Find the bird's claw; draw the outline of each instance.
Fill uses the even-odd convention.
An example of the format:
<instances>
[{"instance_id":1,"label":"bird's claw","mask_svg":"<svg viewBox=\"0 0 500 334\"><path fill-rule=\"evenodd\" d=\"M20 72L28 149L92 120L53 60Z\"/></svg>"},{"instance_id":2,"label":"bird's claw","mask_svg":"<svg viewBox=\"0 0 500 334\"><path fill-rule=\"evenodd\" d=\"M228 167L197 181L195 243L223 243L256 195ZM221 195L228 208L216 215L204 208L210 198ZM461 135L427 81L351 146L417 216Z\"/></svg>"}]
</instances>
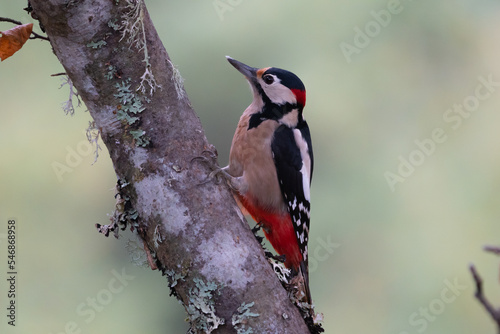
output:
<instances>
[{"instance_id":1,"label":"bird's claw","mask_svg":"<svg viewBox=\"0 0 500 334\"><path fill-rule=\"evenodd\" d=\"M215 179L217 185L218 184L221 182L222 178L223 177L219 174L223 173L222 167L221 169L219 166L219 168L212 171L209 175L209 179Z\"/></svg>"},{"instance_id":2,"label":"bird's claw","mask_svg":"<svg viewBox=\"0 0 500 334\"><path fill-rule=\"evenodd\" d=\"M251 230L257 240L262 247L263 237L258 235L258 232L261 228L262 227L261 224L257 223Z\"/></svg>"},{"instance_id":3,"label":"bird's claw","mask_svg":"<svg viewBox=\"0 0 500 334\"><path fill-rule=\"evenodd\" d=\"M197 160L199 160L207 164L212 171L208 176L207 179L197 185L204 185L214 180L216 184L220 184L223 178L220 174L224 172L222 168L217 164L217 158L218 156L216 152L209 150L202 151L202 155L191 158L191 163ZM209 155L207 156L204 155Z\"/></svg>"},{"instance_id":4,"label":"bird's claw","mask_svg":"<svg viewBox=\"0 0 500 334\"><path fill-rule=\"evenodd\" d=\"M286 256L284 255L275 255L268 251L265 251L265 254L267 258L271 258L280 263L284 263L286 260Z\"/></svg>"},{"instance_id":5,"label":"bird's claw","mask_svg":"<svg viewBox=\"0 0 500 334\"><path fill-rule=\"evenodd\" d=\"M217 151L205 150L201 153L202 155L194 157L190 160L192 164L195 160L200 160L204 162L213 170L220 167L217 164L217 158L218 156ZM208 157L203 155L206 154L208 155Z\"/></svg>"}]
</instances>

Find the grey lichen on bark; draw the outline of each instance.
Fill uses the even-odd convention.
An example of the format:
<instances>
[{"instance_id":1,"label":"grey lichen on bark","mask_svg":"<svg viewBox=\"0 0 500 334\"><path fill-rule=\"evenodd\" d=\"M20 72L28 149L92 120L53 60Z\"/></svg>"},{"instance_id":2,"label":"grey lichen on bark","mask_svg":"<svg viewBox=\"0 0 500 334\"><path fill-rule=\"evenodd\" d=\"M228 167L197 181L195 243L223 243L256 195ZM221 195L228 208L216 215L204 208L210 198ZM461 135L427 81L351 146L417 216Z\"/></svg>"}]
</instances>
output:
<instances>
[{"instance_id":1,"label":"grey lichen on bark","mask_svg":"<svg viewBox=\"0 0 500 334\"><path fill-rule=\"evenodd\" d=\"M185 94L180 78L158 36L142 0L94 0L90 1L66 0L30 0L35 15L45 28L54 52L86 105L109 152L117 177L123 183L120 191L134 212L134 226L153 253L159 269L169 278L171 287L192 318L191 332L235 333L243 327L237 316L245 312L252 315L245 318L245 330L252 329L254 333L308 333L308 329L298 311L292 304L266 259L262 249L251 232L226 185L212 182L200 185L210 171L207 165L191 160L208 150L213 151L205 136L203 129Z\"/></svg>"}]
</instances>

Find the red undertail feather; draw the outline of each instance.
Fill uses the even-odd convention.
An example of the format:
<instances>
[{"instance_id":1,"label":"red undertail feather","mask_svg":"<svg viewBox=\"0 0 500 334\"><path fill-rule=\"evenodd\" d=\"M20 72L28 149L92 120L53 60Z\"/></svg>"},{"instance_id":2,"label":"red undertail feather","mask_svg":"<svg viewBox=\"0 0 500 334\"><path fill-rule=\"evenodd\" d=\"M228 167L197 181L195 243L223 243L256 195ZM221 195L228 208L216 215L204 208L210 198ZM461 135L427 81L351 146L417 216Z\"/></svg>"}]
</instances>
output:
<instances>
[{"instance_id":1,"label":"red undertail feather","mask_svg":"<svg viewBox=\"0 0 500 334\"><path fill-rule=\"evenodd\" d=\"M298 271L303 258L297 243L292 221L288 212L282 213L270 213L257 206L249 199L242 196L238 196L242 204L253 218L256 222L260 222L263 226L264 234L278 254L286 256L285 265L288 268L292 268Z\"/></svg>"}]
</instances>

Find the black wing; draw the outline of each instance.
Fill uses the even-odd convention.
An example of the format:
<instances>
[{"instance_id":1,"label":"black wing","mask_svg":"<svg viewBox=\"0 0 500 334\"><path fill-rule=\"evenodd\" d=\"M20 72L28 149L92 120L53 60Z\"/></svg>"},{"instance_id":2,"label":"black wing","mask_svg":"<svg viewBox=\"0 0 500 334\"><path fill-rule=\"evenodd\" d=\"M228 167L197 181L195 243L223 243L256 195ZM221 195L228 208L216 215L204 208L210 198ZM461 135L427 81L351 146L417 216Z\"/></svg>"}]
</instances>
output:
<instances>
[{"instance_id":1,"label":"black wing","mask_svg":"<svg viewBox=\"0 0 500 334\"><path fill-rule=\"evenodd\" d=\"M275 132L271 146L274 160L276 166L278 179L283 197L289 211L300 249L307 269L308 250L307 246L310 221L310 183L312 179L313 160L313 156L311 140L309 129L306 122L302 121L294 130L282 124Z\"/></svg>"}]
</instances>

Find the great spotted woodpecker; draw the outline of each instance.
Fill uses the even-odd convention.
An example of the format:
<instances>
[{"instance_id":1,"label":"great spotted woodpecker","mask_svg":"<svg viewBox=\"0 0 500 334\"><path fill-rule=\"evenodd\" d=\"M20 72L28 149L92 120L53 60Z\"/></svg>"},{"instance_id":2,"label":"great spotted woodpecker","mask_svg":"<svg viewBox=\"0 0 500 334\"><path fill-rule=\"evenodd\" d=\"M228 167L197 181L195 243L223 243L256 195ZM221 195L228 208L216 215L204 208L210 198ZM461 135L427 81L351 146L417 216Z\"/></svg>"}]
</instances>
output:
<instances>
[{"instance_id":1,"label":"great spotted woodpecker","mask_svg":"<svg viewBox=\"0 0 500 334\"><path fill-rule=\"evenodd\" d=\"M301 80L294 74L288 71L274 67L254 68L228 57L229 62L247 78L253 92L253 101L242 114L232 141L228 165L220 170L228 180L237 198L255 221L263 227L265 235L279 255L285 255L285 266L292 269L294 273L302 275L306 299L309 304L312 302L308 283L308 239L310 220L310 186L313 168L313 155L310 132L303 115L306 98L305 88Z\"/></svg>"}]
</instances>

